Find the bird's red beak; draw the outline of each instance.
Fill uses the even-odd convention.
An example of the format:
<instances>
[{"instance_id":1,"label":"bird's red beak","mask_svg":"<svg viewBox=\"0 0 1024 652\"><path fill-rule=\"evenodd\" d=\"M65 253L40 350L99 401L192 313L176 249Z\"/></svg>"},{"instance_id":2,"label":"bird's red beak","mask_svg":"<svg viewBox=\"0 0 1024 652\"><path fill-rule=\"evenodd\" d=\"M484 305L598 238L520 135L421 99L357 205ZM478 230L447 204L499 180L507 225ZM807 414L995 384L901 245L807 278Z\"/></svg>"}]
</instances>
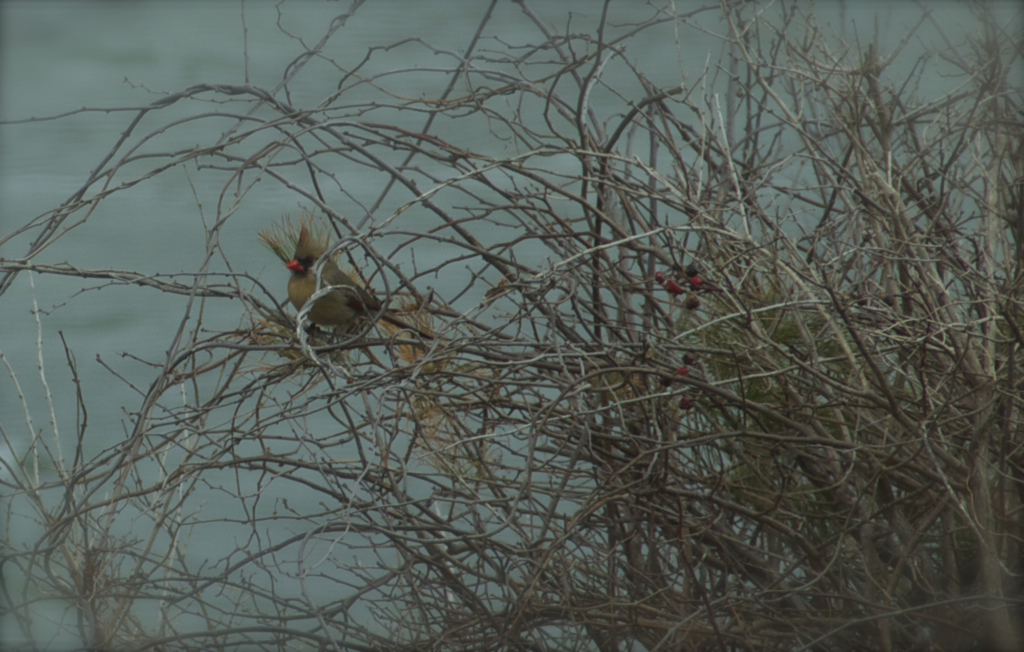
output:
<instances>
[{"instance_id":1,"label":"bird's red beak","mask_svg":"<svg viewBox=\"0 0 1024 652\"><path fill-rule=\"evenodd\" d=\"M297 259L293 259L285 266L290 270L297 272L305 272L305 267Z\"/></svg>"}]
</instances>

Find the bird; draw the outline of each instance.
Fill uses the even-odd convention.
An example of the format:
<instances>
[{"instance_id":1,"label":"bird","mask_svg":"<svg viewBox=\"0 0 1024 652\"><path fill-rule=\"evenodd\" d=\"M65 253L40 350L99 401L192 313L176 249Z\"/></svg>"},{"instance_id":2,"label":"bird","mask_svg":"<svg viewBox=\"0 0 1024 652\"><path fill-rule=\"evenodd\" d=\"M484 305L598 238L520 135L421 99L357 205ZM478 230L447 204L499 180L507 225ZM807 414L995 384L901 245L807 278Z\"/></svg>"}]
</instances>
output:
<instances>
[{"instance_id":1,"label":"bird","mask_svg":"<svg viewBox=\"0 0 1024 652\"><path fill-rule=\"evenodd\" d=\"M318 326L339 327L345 331L351 330L361 316L377 314L381 308L381 302L365 289L357 284L330 259L323 262L320 274L322 288L333 285L337 288L317 300L308 313L310 320ZM300 231L293 259L285 265L291 272L288 287L289 300L300 311L317 289L317 275L313 272L317 262L324 254L327 248L321 243L317 243L307 227L303 226Z\"/></svg>"},{"instance_id":2,"label":"bird","mask_svg":"<svg viewBox=\"0 0 1024 652\"><path fill-rule=\"evenodd\" d=\"M330 286L336 288L316 300L308 313L310 321L317 326L334 327L346 332L352 330L362 316L378 317L402 330L412 331L428 339L434 337L382 312L382 304L374 295L356 283L331 260L327 259L323 263L320 272L320 290ZM314 271L318 261L326 253L326 245L315 240L307 226L301 227L293 258L285 265L291 272L288 287L288 295L292 304L300 311L317 291L317 275Z\"/></svg>"}]
</instances>

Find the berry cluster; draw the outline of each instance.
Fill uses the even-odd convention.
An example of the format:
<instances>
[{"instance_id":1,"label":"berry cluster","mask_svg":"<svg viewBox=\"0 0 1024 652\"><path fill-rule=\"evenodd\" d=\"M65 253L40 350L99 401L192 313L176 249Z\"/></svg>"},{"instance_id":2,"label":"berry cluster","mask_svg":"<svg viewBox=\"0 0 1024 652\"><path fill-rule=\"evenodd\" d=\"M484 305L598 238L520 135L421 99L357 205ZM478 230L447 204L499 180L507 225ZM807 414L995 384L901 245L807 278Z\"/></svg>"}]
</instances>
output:
<instances>
[{"instance_id":1,"label":"berry cluster","mask_svg":"<svg viewBox=\"0 0 1024 652\"><path fill-rule=\"evenodd\" d=\"M699 292L713 291L713 287L709 287L700 275L700 269L696 263L692 262L685 269L687 289L678 282L661 271L655 272L653 279L670 293L676 296L686 294L685 307L690 310L696 310L700 305L700 300L695 294ZM683 392L679 398L679 408L684 411L692 410L695 406L694 395L690 392ZM674 371L677 376L690 376L689 366L681 366ZM695 362L695 358L691 353L684 356L684 365L689 365ZM665 385L671 384L671 380L666 380Z\"/></svg>"},{"instance_id":2,"label":"berry cluster","mask_svg":"<svg viewBox=\"0 0 1024 652\"><path fill-rule=\"evenodd\" d=\"M695 404L689 392L685 392L680 396L679 407L684 411L692 409ZM690 373L688 366L682 366L675 371L676 375L684 376L688 376Z\"/></svg>"},{"instance_id":3,"label":"berry cluster","mask_svg":"<svg viewBox=\"0 0 1024 652\"><path fill-rule=\"evenodd\" d=\"M692 263L685 269L686 279L690 291L697 292L707 289L704 280L700 275L700 270L696 263ZM663 272L659 271L654 273L654 279L672 294L677 295L683 294L686 290L678 283Z\"/></svg>"},{"instance_id":4,"label":"berry cluster","mask_svg":"<svg viewBox=\"0 0 1024 652\"><path fill-rule=\"evenodd\" d=\"M708 289L700 275L700 270L696 263L691 262L687 267L685 271L686 277L686 282L691 293L688 294L684 305L691 310L696 310L700 305L700 301L694 293L703 291ZM655 281L664 287L669 293L677 296L687 293L687 289L683 287L675 280L666 275L664 272L659 271L654 274Z\"/></svg>"},{"instance_id":5,"label":"berry cluster","mask_svg":"<svg viewBox=\"0 0 1024 652\"><path fill-rule=\"evenodd\" d=\"M662 285L666 290L672 294L677 295L683 294L686 291L673 280L669 279L663 272L659 271L654 274L655 281Z\"/></svg>"}]
</instances>

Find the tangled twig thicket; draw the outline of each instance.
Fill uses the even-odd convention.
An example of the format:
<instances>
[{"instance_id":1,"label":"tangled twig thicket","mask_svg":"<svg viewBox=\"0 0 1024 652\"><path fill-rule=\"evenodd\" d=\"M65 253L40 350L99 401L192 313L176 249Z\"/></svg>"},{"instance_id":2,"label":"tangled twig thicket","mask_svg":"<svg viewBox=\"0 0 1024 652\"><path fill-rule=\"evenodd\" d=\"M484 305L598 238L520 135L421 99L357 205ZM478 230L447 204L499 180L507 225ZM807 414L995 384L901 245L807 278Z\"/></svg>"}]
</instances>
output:
<instances>
[{"instance_id":1,"label":"tangled twig thicket","mask_svg":"<svg viewBox=\"0 0 1024 652\"><path fill-rule=\"evenodd\" d=\"M62 225L141 179L191 165L190 175L229 174L210 238L226 220L246 220L245 192L257 182L283 184L333 229L338 252L391 306L436 335L432 341L369 326L356 337L313 337L283 315L280 293L240 274L167 277L21 261L0 263L5 286L17 273L66 274L180 294L216 310L248 309L245 328L209 334L187 315L119 445L91 454L80 436L74 457L40 481L27 465L4 471L4 494L46 526L39 542L4 549L4 586L12 617L26 626L34 601L59 598L73 608L89 649L551 650L1011 650L1021 643L1024 470L1024 129L1020 87L1021 47L984 5L974 7L978 28L971 39L907 62L905 43L936 26L928 15L891 51L837 41L795 2L718 7L725 58L682 86L658 87L628 48L655 31L697 29L666 9L626 26L603 20L596 33L556 32L520 3L540 38L531 48L506 45L489 22L449 73L453 84L435 97L404 97L390 75L369 79L341 60L330 92L315 107L291 104L288 89L329 40L344 34L341 16L315 51L291 65L283 87L194 86L138 112L151 118L186 101L234 124L216 140L174 153L139 135L117 143L80 192L30 224L37 248L61 235ZM381 200L401 197L394 213L344 214L344 171L356 165L380 174ZM229 533L235 548L209 560L195 542ZM413 248L445 252L430 264L400 265ZM207 520L200 506L212 499L232 518ZM369 83L378 91L372 102L348 100ZM175 121L150 132L188 129L192 121ZM922 83L939 69L948 88ZM423 115L418 128L394 116Z\"/></svg>"}]
</instances>

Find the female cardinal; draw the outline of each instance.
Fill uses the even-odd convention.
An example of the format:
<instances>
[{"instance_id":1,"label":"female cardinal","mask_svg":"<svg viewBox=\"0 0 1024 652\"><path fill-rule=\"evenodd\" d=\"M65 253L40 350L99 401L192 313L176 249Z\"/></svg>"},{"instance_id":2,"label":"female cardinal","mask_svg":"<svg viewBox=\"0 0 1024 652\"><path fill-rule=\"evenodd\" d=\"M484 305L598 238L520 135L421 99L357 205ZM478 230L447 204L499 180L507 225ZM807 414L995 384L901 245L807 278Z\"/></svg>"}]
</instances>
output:
<instances>
[{"instance_id":1,"label":"female cardinal","mask_svg":"<svg viewBox=\"0 0 1024 652\"><path fill-rule=\"evenodd\" d=\"M349 276L340 270L332 260L325 260L321 269L321 288L336 285L336 289L318 299L308 313L311 321L315 324L323 326L338 326L344 331L351 330L360 316L380 312L381 303L365 289L353 282ZM308 228L304 225L300 231L294 256L285 266L292 272L288 285L288 295L293 305L300 310L317 290L317 278L312 269L327 250L323 244L315 242Z\"/></svg>"}]
</instances>

